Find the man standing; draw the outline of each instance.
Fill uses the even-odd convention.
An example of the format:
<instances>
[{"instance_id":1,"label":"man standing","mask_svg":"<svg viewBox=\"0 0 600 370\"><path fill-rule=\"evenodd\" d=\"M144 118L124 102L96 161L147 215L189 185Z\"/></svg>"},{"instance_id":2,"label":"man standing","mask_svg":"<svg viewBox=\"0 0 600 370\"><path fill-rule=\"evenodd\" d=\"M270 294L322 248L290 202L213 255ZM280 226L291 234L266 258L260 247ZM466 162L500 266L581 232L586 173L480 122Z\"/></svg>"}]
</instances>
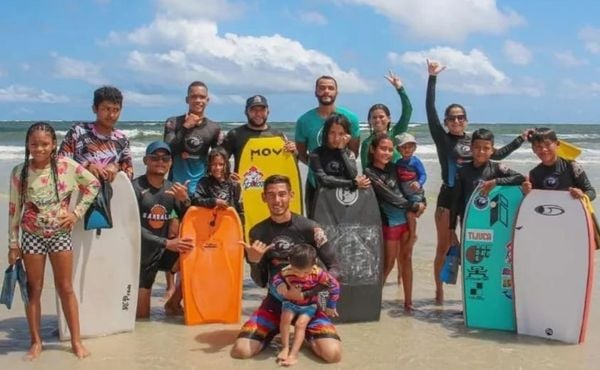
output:
<instances>
[{"instance_id":1,"label":"man standing","mask_svg":"<svg viewBox=\"0 0 600 370\"><path fill-rule=\"evenodd\" d=\"M118 171L124 171L131 180L133 176L133 167L129 141L123 132L114 127L119 119L122 107L123 97L121 93L117 88L110 86L104 86L95 90L92 109L96 116L96 121L88 123L77 123L67 132L59 150L59 156L67 156L79 163L101 180L113 181Z\"/></svg>"},{"instance_id":2,"label":"man standing","mask_svg":"<svg viewBox=\"0 0 600 370\"><path fill-rule=\"evenodd\" d=\"M355 114L344 108L335 106L335 102L337 97L337 82L332 76L321 76L316 80L315 87L315 95L318 101L319 106L306 112L297 120L295 132L295 141L299 160L308 165L308 155L319 146L322 144L321 140L323 124L328 117L333 113L339 113L345 115L351 126L351 138L347 145L357 158L360 144L360 128L358 118ZM305 191L306 209L311 209L316 188L316 183L312 172L309 170Z\"/></svg>"},{"instance_id":3,"label":"man standing","mask_svg":"<svg viewBox=\"0 0 600 370\"><path fill-rule=\"evenodd\" d=\"M178 239L177 232L179 223L177 215L183 201L189 203L186 186L177 183L173 184L164 178L171 166L171 150L165 142L157 141L148 145L143 161L146 166L145 174L131 181L138 201L142 235L140 277L136 318L148 318L150 314L151 290L158 271L174 272L178 267L179 253L193 248L193 241L188 239ZM174 293L164 306L168 314L180 313L181 286L178 286Z\"/></svg>"},{"instance_id":4,"label":"man standing","mask_svg":"<svg viewBox=\"0 0 600 370\"><path fill-rule=\"evenodd\" d=\"M310 244L316 249L318 257L333 276L337 276L339 270L335 251L327 241L324 231L313 221L291 212L289 208L290 199L294 196L288 177L277 175L267 177L264 183L262 198L269 208L270 217L256 225L250 231L250 244L245 246L246 257L251 269L251 277L258 286L267 287L275 274L288 264L288 256L293 246L302 243ZM269 291L260 306L243 326L231 352L233 358L249 358L259 353L279 331L282 302ZM339 362L341 358L341 344L335 328L323 310L317 312L307 326L306 337L314 353L328 363ZM291 286L284 298L289 299L300 299L319 294L319 291L301 291L297 288Z\"/></svg>"},{"instance_id":5,"label":"man standing","mask_svg":"<svg viewBox=\"0 0 600 370\"><path fill-rule=\"evenodd\" d=\"M261 95L254 95L246 100L245 114L247 118L247 124L233 129L228 132L223 141L222 146L230 156L234 155L234 173L238 172L240 157L243 149L245 145L250 138L261 137L282 136L286 141L285 150L294 153L296 149L295 143L287 140L281 132L273 130L267 123L269 112L267 99Z\"/></svg>"},{"instance_id":6,"label":"man standing","mask_svg":"<svg viewBox=\"0 0 600 370\"><path fill-rule=\"evenodd\" d=\"M184 183L188 181L188 191L190 195L194 193L198 182L206 173L206 161L209 148L218 146L220 139L220 128L216 123L204 116L205 109L209 101L208 90L206 84L200 81L194 81L188 86L187 95L185 100L188 105L188 112L183 115L167 119L164 132L164 140L171 148L173 156L173 164L170 179L177 182Z\"/></svg>"}]
</instances>

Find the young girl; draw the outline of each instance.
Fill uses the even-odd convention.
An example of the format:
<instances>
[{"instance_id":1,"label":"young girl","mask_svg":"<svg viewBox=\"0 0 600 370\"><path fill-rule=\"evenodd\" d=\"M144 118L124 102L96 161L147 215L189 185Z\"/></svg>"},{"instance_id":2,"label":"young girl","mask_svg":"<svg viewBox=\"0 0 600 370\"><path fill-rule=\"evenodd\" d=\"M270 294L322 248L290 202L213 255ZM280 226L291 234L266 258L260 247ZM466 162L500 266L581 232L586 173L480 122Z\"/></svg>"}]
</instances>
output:
<instances>
[{"instance_id":1,"label":"young girl","mask_svg":"<svg viewBox=\"0 0 600 370\"><path fill-rule=\"evenodd\" d=\"M293 247L289 256L289 264L273 277L271 285L278 295L285 296L289 287L296 287L303 291L318 289L329 292L325 309L326 314L330 317L337 317L336 303L339 297L340 289L338 281L326 271L320 268L316 263L317 251L311 244L298 244ZM277 361L283 366L290 366L297 362L298 353L304 340L306 328L311 319L321 307L318 307L318 295L297 301L283 300L281 313L280 330L283 349L277 357ZM290 351L289 347L290 327L295 319L294 341Z\"/></svg>"},{"instance_id":2,"label":"young girl","mask_svg":"<svg viewBox=\"0 0 600 370\"><path fill-rule=\"evenodd\" d=\"M444 70L446 66L441 66L436 62L427 60L429 77L428 82L426 100L426 107L429 130L436 146L437 152L442 174L442 185L438 196L435 215L435 219L437 234L437 246L434 264L434 276L436 287L435 299L438 304L443 304L443 287L440 275L446 255L451 244L457 244L457 236L450 231L450 211L452 199L452 190L457 169L464 163L472 161L471 146L471 136L465 132L468 124L466 109L460 104L451 104L445 109L444 124L447 128L447 133L438 116L435 106L435 87L438 74ZM510 143L494 152L492 160L500 160L506 157L520 146L526 138L530 130L528 129Z\"/></svg>"},{"instance_id":3,"label":"young girl","mask_svg":"<svg viewBox=\"0 0 600 370\"><path fill-rule=\"evenodd\" d=\"M388 133L392 138L406 131L412 114L412 106L401 80L397 75L390 71L386 78L395 88L401 99L402 111L399 121L394 125L390 132L391 120L391 114L389 108L383 104L376 104L371 107L368 112L368 121L371 135L364 140L361 145L360 152L361 165L363 170L368 166L369 150L370 143L376 134L381 133ZM393 158L394 163L400 158L398 151L394 149Z\"/></svg>"},{"instance_id":4,"label":"young girl","mask_svg":"<svg viewBox=\"0 0 600 370\"><path fill-rule=\"evenodd\" d=\"M359 176L356 166L356 161L353 152L348 149L347 145L351 138L350 131L350 124L347 118L343 114L334 113L326 119L323 127L321 140L322 145L309 154L309 167L313 172L317 183L317 187L338 188L367 188L371 185L369 179L363 175ZM309 210L309 218L312 218L314 206L314 203Z\"/></svg>"},{"instance_id":5,"label":"young girl","mask_svg":"<svg viewBox=\"0 0 600 370\"><path fill-rule=\"evenodd\" d=\"M29 128L26 135L25 162L14 167L11 174L9 212L9 262L13 263L19 258L23 258L27 274L29 303L25 308L31 337L31 346L25 358L31 360L37 358L42 350L42 340L40 334L41 308L41 297L46 259L48 253L53 271L55 284L70 332L72 349L75 355L82 359L90 354L81 342L77 301L72 286L72 268L73 262L71 232L74 225L84 214L95 198L100 186L99 182L93 175L71 159L62 157L58 159L56 154L57 142L54 129L46 122L37 122ZM82 198L73 210L69 211L70 196L74 190L79 190ZM19 231L23 232L19 241Z\"/></svg>"},{"instance_id":6,"label":"young girl","mask_svg":"<svg viewBox=\"0 0 600 370\"><path fill-rule=\"evenodd\" d=\"M208 156L208 175L200 180L198 184L195 192L191 199L191 204L197 206L212 208L218 207L225 208L232 205L236 210L243 224L244 216L243 208L240 201L241 187L239 183L231 180L230 177L231 172L227 152L223 149L219 147L211 150Z\"/></svg>"},{"instance_id":7,"label":"young girl","mask_svg":"<svg viewBox=\"0 0 600 370\"><path fill-rule=\"evenodd\" d=\"M370 180L378 200L382 219L384 243L384 282L392 269L398 255L403 284L405 301L404 306L407 311L412 310L412 245L402 243L403 237L408 231L406 211L414 211L418 217L424 211L425 207L424 203L413 203L406 199L401 192L392 159L394 147L392 140L384 132L374 136L369 149L370 163L365 170L365 174Z\"/></svg>"}]
</instances>

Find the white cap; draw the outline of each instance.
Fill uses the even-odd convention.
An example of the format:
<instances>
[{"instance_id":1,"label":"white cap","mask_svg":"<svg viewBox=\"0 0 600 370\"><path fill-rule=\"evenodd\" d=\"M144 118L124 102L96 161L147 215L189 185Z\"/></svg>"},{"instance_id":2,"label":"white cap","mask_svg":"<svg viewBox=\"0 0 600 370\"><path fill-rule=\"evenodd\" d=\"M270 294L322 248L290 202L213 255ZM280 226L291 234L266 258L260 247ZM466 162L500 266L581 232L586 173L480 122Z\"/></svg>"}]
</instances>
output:
<instances>
[{"instance_id":1,"label":"white cap","mask_svg":"<svg viewBox=\"0 0 600 370\"><path fill-rule=\"evenodd\" d=\"M409 143L415 143L416 145L416 140L414 136L408 133L404 133L396 136L395 137L395 142L397 147L399 147Z\"/></svg>"}]
</instances>

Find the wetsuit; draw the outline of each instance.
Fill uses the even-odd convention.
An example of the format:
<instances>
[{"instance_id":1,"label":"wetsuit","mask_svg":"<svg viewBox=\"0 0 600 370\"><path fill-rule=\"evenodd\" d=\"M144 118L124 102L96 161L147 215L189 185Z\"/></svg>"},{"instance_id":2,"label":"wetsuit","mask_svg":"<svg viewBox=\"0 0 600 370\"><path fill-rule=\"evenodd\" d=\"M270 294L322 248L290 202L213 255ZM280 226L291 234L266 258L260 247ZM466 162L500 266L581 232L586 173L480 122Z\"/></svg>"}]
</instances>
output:
<instances>
[{"instance_id":1,"label":"wetsuit","mask_svg":"<svg viewBox=\"0 0 600 370\"><path fill-rule=\"evenodd\" d=\"M435 94L436 76L429 76L426 99L426 109L429 129L435 144L442 173L442 184L437 201L437 207L450 209L452 200L452 194L451 189L454 185L457 170L464 164L472 161L472 154L470 150L471 142L471 135L466 133L461 136L452 135L451 133L446 132L438 116L435 106ZM503 147L496 150L492 156L493 160L502 160L519 147L524 142L523 137L519 136L511 142Z\"/></svg>"},{"instance_id":2,"label":"wetsuit","mask_svg":"<svg viewBox=\"0 0 600 370\"><path fill-rule=\"evenodd\" d=\"M575 161L569 161L559 157L555 163L550 166L546 166L541 163L529 172L529 176L533 189L560 190L567 190L571 187L579 188L593 201L596 197L596 193L581 165Z\"/></svg>"},{"instance_id":3,"label":"wetsuit","mask_svg":"<svg viewBox=\"0 0 600 370\"><path fill-rule=\"evenodd\" d=\"M257 130L252 128L248 123L244 125L233 129L228 132L223 141L222 146L230 156L234 155L234 172L238 172L241 153L245 145L250 138L280 136L286 138L280 131L274 130L268 124L266 130Z\"/></svg>"},{"instance_id":4,"label":"wetsuit","mask_svg":"<svg viewBox=\"0 0 600 370\"><path fill-rule=\"evenodd\" d=\"M244 214L242 205L240 201L241 187L239 183L230 180L226 180L221 182L210 175L201 179L198 184L195 192L191 198L191 205L209 208L215 208L217 199L223 200L235 208L243 224L244 222Z\"/></svg>"},{"instance_id":5,"label":"wetsuit","mask_svg":"<svg viewBox=\"0 0 600 370\"><path fill-rule=\"evenodd\" d=\"M472 162L464 165L458 170L455 180L455 185L452 191L452 202L450 222L450 228L455 229L458 217L463 218L466 205L472 194L480 183L495 179L497 185L521 185L525 180L524 176L500 163L492 161L489 161L481 166L475 167Z\"/></svg>"},{"instance_id":6,"label":"wetsuit","mask_svg":"<svg viewBox=\"0 0 600 370\"><path fill-rule=\"evenodd\" d=\"M400 118L396 124L392 126L391 130L387 132L390 138L394 143L394 137L407 131L408 126L412 113L412 106L404 87L397 89L397 91L401 99L402 107L402 112ZM365 139L361 144L360 151L361 166L363 170L368 166L368 159L369 147L375 134L372 134ZM392 162L395 162L402 157L394 145L394 149L393 153Z\"/></svg>"},{"instance_id":7,"label":"wetsuit","mask_svg":"<svg viewBox=\"0 0 600 370\"><path fill-rule=\"evenodd\" d=\"M415 156L410 156L412 157L398 159L395 163L395 168L401 190L404 195L413 202L425 202L424 185L426 181L427 177L425 169L420 159ZM409 186L415 181L419 183L420 189L415 191Z\"/></svg>"},{"instance_id":8,"label":"wetsuit","mask_svg":"<svg viewBox=\"0 0 600 370\"><path fill-rule=\"evenodd\" d=\"M313 171L317 185L329 188L336 188L341 187L356 188L356 176L358 175L354 153L348 149L332 149L326 146L321 146L309 154L309 168Z\"/></svg>"},{"instance_id":9,"label":"wetsuit","mask_svg":"<svg viewBox=\"0 0 600 370\"><path fill-rule=\"evenodd\" d=\"M170 222L176 217L180 207L174 197L165 193L173 184L166 180L160 188L153 187L148 181L145 174L133 180L132 184L138 201L142 235L141 250L140 279L139 288L151 289L158 271L171 271L180 254L166 249Z\"/></svg>"},{"instance_id":10,"label":"wetsuit","mask_svg":"<svg viewBox=\"0 0 600 370\"><path fill-rule=\"evenodd\" d=\"M315 222L302 216L292 213L291 220L281 223L277 223L270 218L268 218L254 226L250 231L250 243L258 240L273 247L266 252L259 263L250 263L252 280L260 287L265 287L278 272L288 264L288 257L292 247L297 244L302 243L310 244L316 248L319 261L326 267L332 276L337 277L339 273L339 267L334 246L328 243L323 229ZM239 337L260 341L264 347L278 332L282 305L280 300L269 292L259 307L242 327ZM307 326L306 335L307 339L332 338L339 339L334 326L324 312L318 311ZM323 290L320 286L313 290L303 291L304 298L316 295Z\"/></svg>"},{"instance_id":11,"label":"wetsuit","mask_svg":"<svg viewBox=\"0 0 600 370\"><path fill-rule=\"evenodd\" d=\"M164 137L164 141L170 146L173 158L173 162L170 179L183 184L185 181L190 180L188 187L188 192L190 195L194 193L198 181L205 176L207 164L207 155L210 148L214 148L219 144L220 132L220 128L216 123L205 117L201 120L200 124L189 129L184 127L185 115L168 118L165 124ZM181 155L185 152L189 154L189 159L183 159Z\"/></svg>"}]
</instances>

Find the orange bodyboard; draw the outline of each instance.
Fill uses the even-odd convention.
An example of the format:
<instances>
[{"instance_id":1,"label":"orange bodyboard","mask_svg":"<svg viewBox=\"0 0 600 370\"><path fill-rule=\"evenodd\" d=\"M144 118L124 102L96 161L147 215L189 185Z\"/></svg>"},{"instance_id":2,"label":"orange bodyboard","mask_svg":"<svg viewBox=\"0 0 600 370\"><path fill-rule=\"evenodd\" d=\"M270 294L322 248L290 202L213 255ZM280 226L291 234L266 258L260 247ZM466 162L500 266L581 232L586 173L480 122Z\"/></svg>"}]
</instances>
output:
<instances>
[{"instance_id":1,"label":"orange bodyboard","mask_svg":"<svg viewBox=\"0 0 600 370\"><path fill-rule=\"evenodd\" d=\"M240 219L234 208L230 207L226 209L211 209L199 207L191 207L187 211L183 219L180 230L180 237L188 237L194 240L195 249L181 255L182 284L184 307L184 320L186 325L193 325L205 323L239 323L241 316L243 270L243 245L239 243L243 240L243 233Z\"/></svg>"}]
</instances>

